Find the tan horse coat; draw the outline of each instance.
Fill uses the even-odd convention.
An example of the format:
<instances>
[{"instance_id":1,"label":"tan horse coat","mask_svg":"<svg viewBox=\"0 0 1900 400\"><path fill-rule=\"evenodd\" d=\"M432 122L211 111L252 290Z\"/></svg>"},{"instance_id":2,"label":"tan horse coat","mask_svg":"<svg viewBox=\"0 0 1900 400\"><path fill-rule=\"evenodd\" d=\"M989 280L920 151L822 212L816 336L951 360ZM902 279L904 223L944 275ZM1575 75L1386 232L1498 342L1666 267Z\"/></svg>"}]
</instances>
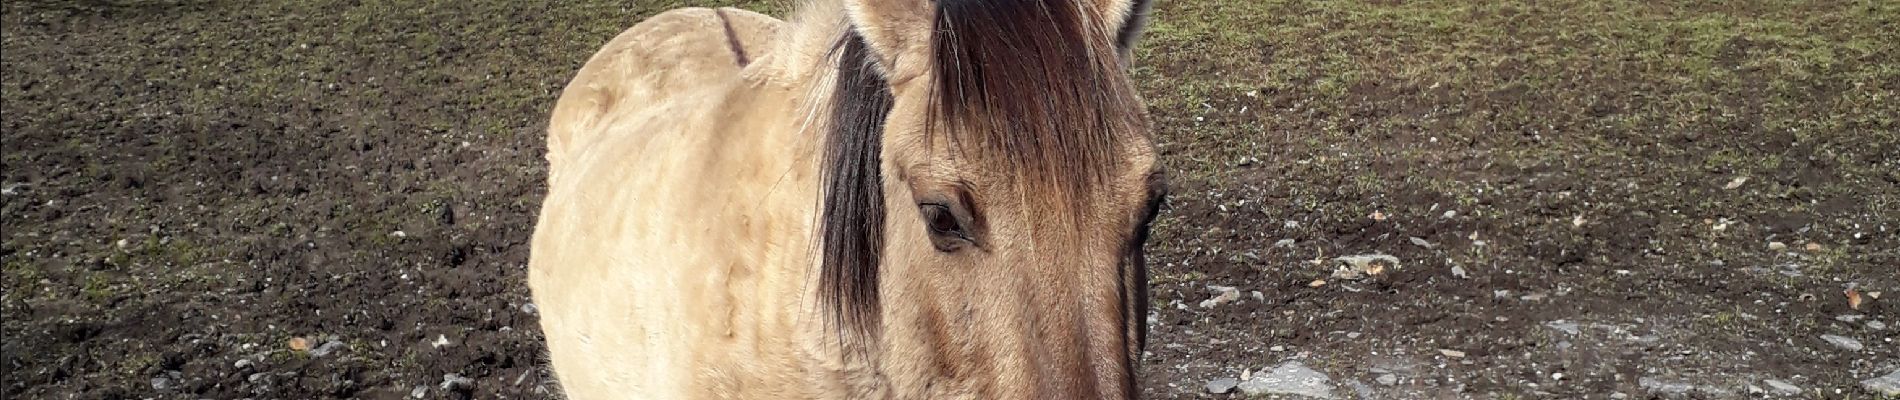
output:
<instances>
[{"instance_id":1,"label":"tan horse coat","mask_svg":"<svg viewBox=\"0 0 1900 400\"><path fill-rule=\"evenodd\" d=\"M812 385L841 380L838 361L818 356L828 344L799 341L824 335L797 333L824 329L809 298L812 226L818 184L817 145L812 119L810 84L828 38L843 27L837 18L814 17L794 32L777 19L744 10L695 8L670 11L642 22L614 39L587 63L560 98L549 128L549 189L532 245L529 277L561 385L572 398L801 398L845 396L841 388ZM840 15L819 8L807 15Z\"/></svg>"},{"instance_id":2,"label":"tan horse coat","mask_svg":"<svg viewBox=\"0 0 1900 400\"><path fill-rule=\"evenodd\" d=\"M1146 309L1129 310L1114 254L1137 224L1155 156L1143 130L1128 130L1115 177L1087 207L1101 217L1089 234L1033 239L1021 228L996 243L1064 245L1074 253L997 249L991 269L1033 264L1000 290L985 276L963 276L964 269L888 266L884 297L922 303L958 300L970 308L946 310L942 303L889 306L886 340L870 355L841 351L840 336L813 294L820 284L816 266L825 116L837 72L831 52L850 29L874 47L894 91L922 92L929 64L930 2L919 0L814 0L788 23L740 9L680 9L649 18L616 37L586 63L560 98L549 126L549 188L531 246L529 280L559 384L570 398L732 398L765 399L928 397L936 398L1035 397L1080 393L1122 397L1133 393L1131 360L1141 354L1123 325ZM900 166L929 159L916 131L886 136L884 193L907 193L893 202L914 204L907 181L932 182L930 173L964 172ZM1074 0L1091 11L1077 21L1108 31L1138 7L1132 0ZM908 251L897 258L946 260L923 234L891 235L887 248ZM991 219L1029 225L1019 204L992 208ZM923 220L904 215L890 221L901 232L923 232ZM1112 112L1140 113L1138 103L1120 102ZM1050 289L1030 292L1031 279ZM1022 306L1064 304L1055 310Z\"/></svg>"}]
</instances>

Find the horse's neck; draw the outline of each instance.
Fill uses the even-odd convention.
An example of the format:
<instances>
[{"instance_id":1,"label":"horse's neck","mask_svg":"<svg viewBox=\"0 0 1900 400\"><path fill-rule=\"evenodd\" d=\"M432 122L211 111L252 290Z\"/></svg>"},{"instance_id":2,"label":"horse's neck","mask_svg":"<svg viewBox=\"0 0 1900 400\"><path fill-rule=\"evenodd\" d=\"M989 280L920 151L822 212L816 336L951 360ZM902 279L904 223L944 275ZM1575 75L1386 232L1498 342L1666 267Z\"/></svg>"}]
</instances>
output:
<instances>
[{"instance_id":1,"label":"horse's neck","mask_svg":"<svg viewBox=\"0 0 1900 400\"><path fill-rule=\"evenodd\" d=\"M798 258L776 266L782 281L796 286L798 290L780 291L779 308L762 312L778 312L778 316L761 316L766 320L789 322L782 338L766 339L793 348L805 373L798 382L784 382L790 385L808 385L808 394L823 398L880 398L885 387L874 364L875 352L856 344L841 343L836 331L827 326L813 291L818 287L813 249L817 248L815 229L820 181L818 174L828 108L836 70L832 50L848 26L843 17L843 6L839 0L812 0L791 16L780 40L745 73L748 84L735 97L766 94L757 98L770 104L757 104L782 110L781 128L768 135L783 135L796 146L787 147L798 172L774 184L776 190L809 191L809 202L794 205L810 212L805 220L793 221L803 233L795 248L779 248L780 252Z\"/></svg>"}]
</instances>

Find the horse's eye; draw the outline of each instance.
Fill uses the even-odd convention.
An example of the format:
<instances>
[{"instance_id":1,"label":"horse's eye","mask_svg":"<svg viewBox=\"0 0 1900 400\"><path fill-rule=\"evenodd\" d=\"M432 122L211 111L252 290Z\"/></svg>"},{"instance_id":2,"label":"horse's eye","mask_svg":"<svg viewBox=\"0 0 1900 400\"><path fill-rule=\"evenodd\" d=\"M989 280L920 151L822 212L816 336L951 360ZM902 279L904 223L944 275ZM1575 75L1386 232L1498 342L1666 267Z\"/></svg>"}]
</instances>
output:
<instances>
[{"instance_id":1,"label":"horse's eye","mask_svg":"<svg viewBox=\"0 0 1900 400\"><path fill-rule=\"evenodd\" d=\"M937 233L937 235L963 235L963 226L956 221L956 214L952 214L949 207L944 207L944 205L923 205L923 221L931 227L931 233Z\"/></svg>"},{"instance_id":2,"label":"horse's eye","mask_svg":"<svg viewBox=\"0 0 1900 400\"><path fill-rule=\"evenodd\" d=\"M931 237L933 244L941 251L950 252L958 249L965 245L971 244L971 239L954 212L947 205L927 203L919 205L920 212Z\"/></svg>"}]
</instances>

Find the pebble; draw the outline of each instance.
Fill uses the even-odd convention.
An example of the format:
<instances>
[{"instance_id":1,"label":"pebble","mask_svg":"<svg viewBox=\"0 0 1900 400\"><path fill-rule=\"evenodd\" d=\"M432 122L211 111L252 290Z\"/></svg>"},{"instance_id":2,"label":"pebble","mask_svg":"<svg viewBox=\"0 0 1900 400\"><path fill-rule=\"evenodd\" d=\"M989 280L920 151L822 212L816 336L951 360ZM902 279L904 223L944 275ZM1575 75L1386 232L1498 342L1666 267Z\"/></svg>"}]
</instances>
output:
<instances>
[{"instance_id":1,"label":"pebble","mask_svg":"<svg viewBox=\"0 0 1900 400\"><path fill-rule=\"evenodd\" d=\"M336 351L347 349L348 345L339 341L332 340L323 345L309 351L309 354L314 357L324 357Z\"/></svg>"},{"instance_id":2,"label":"pebble","mask_svg":"<svg viewBox=\"0 0 1900 400\"><path fill-rule=\"evenodd\" d=\"M1876 330L1882 330L1886 329L1887 325L1881 321L1875 320L1870 320L1865 324L1869 329Z\"/></svg>"},{"instance_id":3,"label":"pebble","mask_svg":"<svg viewBox=\"0 0 1900 400\"><path fill-rule=\"evenodd\" d=\"M1233 378L1219 378L1206 383L1205 388L1209 394L1225 394L1231 392L1240 382Z\"/></svg>"},{"instance_id":4,"label":"pebble","mask_svg":"<svg viewBox=\"0 0 1900 400\"><path fill-rule=\"evenodd\" d=\"M1866 316L1858 314L1849 314L1847 315L1841 315L1834 318L1837 320L1843 322L1850 323L1854 323L1860 320Z\"/></svg>"},{"instance_id":5,"label":"pebble","mask_svg":"<svg viewBox=\"0 0 1900 400\"><path fill-rule=\"evenodd\" d=\"M1451 272L1453 276L1460 278L1468 278L1468 272L1460 266L1455 265L1451 267Z\"/></svg>"},{"instance_id":6,"label":"pebble","mask_svg":"<svg viewBox=\"0 0 1900 400\"><path fill-rule=\"evenodd\" d=\"M531 315L536 315L538 312L538 307L534 303L530 302L529 303L525 303L520 307L522 312Z\"/></svg>"},{"instance_id":7,"label":"pebble","mask_svg":"<svg viewBox=\"0 0 1900 400\"><path fill-rule=\"evenodd\" d=\"M1858 340L1842 336L1834 335L1822 335L1820 338L1836 346L1846 350L1858 352L1864 349L1864 345Z\"/></svg>"},{"instance_id":8,"label":"pebble","mask_svg":"<svg viewBox=\"0 0 1900 400\"><path fill-rule=\"evenodd\" d=\"M1293 239L1282 239L1274 243L1273 247L1288 248L1294 247L1297 242Z\"/></svg>"},{"instance_id":9,"label":"pebble","mask_svg":"<svg viewBox=\"0 0 1900 400\"><path fill-rule=\"evenodd\" d=\"M1270 351L1277 352L1282 352L1286 351L1286 350L1285 346L1276 345L1269 348Z\"/></svg>"},{"instance_id":10,"label":"pebble","mask_svg":"<svg viewBox=\"0 0 1900 400\"><path fill-rule=\"evenodd\" d=\"M1775 379L1768 379L1763 381L1774 393L1784 395L1796 395L1801 393L1802 389L1799 387L1787 382Z\"/></svg>"},{"instance_id":11,"label":"pebble","mask_svg":"<svg viewBox=\"0 0 1900 400\"><path fill-rule=\"evenodd\" d=\"M1466 353L1462 351L1447 349L1440 349L1439 352L1443 355L1447 357L1454 358L1462 358L1466 356Z\"/></svg>"},{"instance_id":12,"label":"pebble","mask_svg":"<svg viewBox=\"0 0 1900 400\"><path fill-rule=\"evenodd\" d=\"M1576 335L1580 333L1580 328L1577 322L1562 320L1556 320L1545 323L1546 326L1559 331L1572 335Z\"/></svg>"},{"instance_id":13,"label":"pebble","mask_svg":"<svg viewBox=\"0 0 1900 400\"><path fill-rule=\"evenodd\" d=\"M1619 400L1626 399L1630 396L1624 393L1618 392L1610 395L1610 398L1614 400Z\"/></svg>"},{"instance_id":14,"label":"pebble","mask_svg":"<svg viewBox=\"0 0 1900 400\"><path fill-rule=\"evenodd\" d=\"M1338 398L1332 393L1333 386L1329 377L1298 362L1294 361L1282 364L1263 374L1259 374L1248 380L1239 384L1238 388L1244 393L1250 396L1262 396L1276 394L1286 394L1326 399Z\"/></svg>"},{"instance_id":15,"label":"pebble","mask_svg":"<svg viewBox=\"0 0 1900 400\"><path fill-rule=\"evenodd\" d=\"M1778 242L1770 242L1768 245L1768 249L1772 251L1785 251L1788 247L1786 243L1776 241Z\"/></svg>"},{"instance_id":16,"label":"pebble","mask_svg":"<svg viewBox=\"0 0 1900 400\"><path fill-rule=\"evenodd\" d=\"M1200 307L1205 308L1210 308L1234 301L1240 299L1241 295L1237 288L1228 286L1210 285L1207 287L1218 295L1199 303Z\"/></svg>"},{"instance_id":17,"label":"pebble","mask_svg":"<svg viewBox=\"0 0 1900 400\"><path fill-rule=\"evenodd\" d=\"M1684 395L1695 389L1695 385L1679 382L1666 382L1650 377L1643 377L1639 379L1639 386L1652 393L1668 395Z\"/></svg>"},{"instance_id":18,"label":"pebble","mask_svg":"<svg viewBox=\"0 0 1900 400\"><path fill-rule=\"evenodd\" d=\"M1884 376L1861 381L1862 387L1868 391L1891 397L1894 396L1900 396L1900 369L1898 369Z\"/></svg>"},{"instance_id":19,"label":"pebble","mask_svg":"<svg viewBox=\"0 0 1900 400\"><path fill-rule=\"evenodd\" d=\"M1379 384L1384 385L1396 385L1399 379L1396 375L1387 373L1379 376L1375 379Z\"/></svg>"},{"instance_id":20,"label":"pebble","mask_svg":"<svg viewBox=\"0 0 1900 400\"><path fill-rule=\"evenodd\" d=\"M472 379L456 374L445 374L442 382L439 386L442 390L449 391L465 391L471 389L474 383Z\"/></svg>"},{"instance_id":21,"label":"pebble","mask_svg":"<svg viewBox=\"0 0 1900 400\"><path fill-rule=\"evenodd\" d=\"M439 348L452 345L452 342L447 339L445 335L439 334L437 339L430 343L433 348Z\"/></svg>"},{"instance_id":22,"label":"pebble","mask_svg":"<svg viewBox=\"0 0 1900 400\"><path fill-rule=\"evenodd\" d=\"M241 370L250 368L254 366L255 362L249 359L240 359L234 363L234 368Z\"/></svg>"},{"instance_id":23,"label":"pebble","mask_svg":"<svg viewBox=\"0 0 1900 400\"><path fill-rule=\"evenodd\" d=\"M1347 382L1360 400L1370 400L1377 399L1376 392L1372 387L1362 382L1355 380L1351 380Z\"/></svg>"},{"instance_id":24,"label":"pebble","mask_svg":"<svg viewBox=\"0 0 1900 400\"><path fill-rule=\"evenodd\" d=\"M426 397L428 391L428 387L424 385L416 385L410 393L410 397L416 399L421 399Z\"/></svg>"},{"instance_id":25,"label":"pebble","mask_svg":"<svg viewBox=\"0 0 1900 400\"><path fill-rule=\"evenodd\" d=\"M1425 239L1418 237L1408 237L1411 244L1428 249L1436 247L1431 243Z\"/></svg>"}]
</instances>

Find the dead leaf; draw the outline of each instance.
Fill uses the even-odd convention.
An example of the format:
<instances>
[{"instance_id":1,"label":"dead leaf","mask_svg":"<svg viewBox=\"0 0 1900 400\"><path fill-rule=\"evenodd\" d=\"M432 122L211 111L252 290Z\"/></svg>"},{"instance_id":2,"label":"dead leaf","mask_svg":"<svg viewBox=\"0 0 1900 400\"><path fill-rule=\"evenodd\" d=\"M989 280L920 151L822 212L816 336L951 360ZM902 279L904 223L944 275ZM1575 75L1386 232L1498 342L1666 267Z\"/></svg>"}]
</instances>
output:
<instances>
[{"instance_id":1,"label":"dead leaf","mask_svg":"<svg viewBox=\"0 0 1900 400\"><path fill-rule=\"evenodd\" d=\"M1878 291L1871 291L1866 293L1867 297L1877 300L1881 297L1882 292Z\"/></svg>"},{"instance_id":2,"label":"dead leaf","mask_svg":"<svg viewBox=\"0 0 1900 400\"><path fill-rule=\"evenodd\" d=\"M1378 275L1382 274L1385 268L1383 264L1372 264L1367 267L1366 274L1369 275Z\"/></svg>"},{"instance_id":3,"label":"dead leaf","mask_svg":"<svg viewBox=\"0 0 1900 400\"><path fill-rule=\"evenodd\" d=\"M1466 353L1462 351L1447 349L1439 349L1440 353L1446 357L1455 358L1462 358L1466 356Z\"/></svg>"},{"instance_id":4,"label":"dead leaf","mask_svg":"<svg viewBox=\"0 0 1900 400\"><path fill-rule=\"evenodd\" d=\"M1809 243L1805 245L1805 249L1810 252L1818 252L1823 250L1823 246L1818 243Z\"/></svg>"},{"instance_id":5,"label":"dead leaf","mask_svg":"<svg viewBox=\"0 0 1900 400\"><path fill-rule=\"evenodd\" d=\"M1859 291L1850 288L1844 291L1851 309L1858 310L1862 302L1862 297Z\"/></svg>"},{"instance_id":6,"label":"dead leaf","mask_svg":"<svg viewBox=\"0 0 1900 400\"><path fill-rule=\"evenodd\" d=\"M1387 219L1387 216L1380 211L1376 211L1368 217L1376 221L1383 221Z\"/></svg>"},{"instance_id":7,"label":"dead leaf","mask_svg":"<svg viewBox=\"0 0 1900 400\"><path fill-rule=\"evenodd\" d=\"M1322 279L1316 279L1308 284L1309 287L1313 287L1315 288L1323 286L1328 282Z\"/></svg>"},{"instance_id":8,"label":"dead leaf","mask_svg":"<svg viewBox=\"0 0 1900 400\"><path fill-rule=\"evenodd\" d=\"M291 349L296 351L303 352L311 349L310 342L308 339L301 337L294 337L289 340L288 344Z\"/></svg>"},{"instance_id":9,"label":"dead leaf","mask_svg":"<svg viewBox=\"0 0 1900 400\"><path fill-rule=\"evenodd\" d=\"M1733 179L1722 187L1726 190L1731 190L1739 188L1749 180L1749 177L1741 176Z\"/></svg>"}]
</instances>

